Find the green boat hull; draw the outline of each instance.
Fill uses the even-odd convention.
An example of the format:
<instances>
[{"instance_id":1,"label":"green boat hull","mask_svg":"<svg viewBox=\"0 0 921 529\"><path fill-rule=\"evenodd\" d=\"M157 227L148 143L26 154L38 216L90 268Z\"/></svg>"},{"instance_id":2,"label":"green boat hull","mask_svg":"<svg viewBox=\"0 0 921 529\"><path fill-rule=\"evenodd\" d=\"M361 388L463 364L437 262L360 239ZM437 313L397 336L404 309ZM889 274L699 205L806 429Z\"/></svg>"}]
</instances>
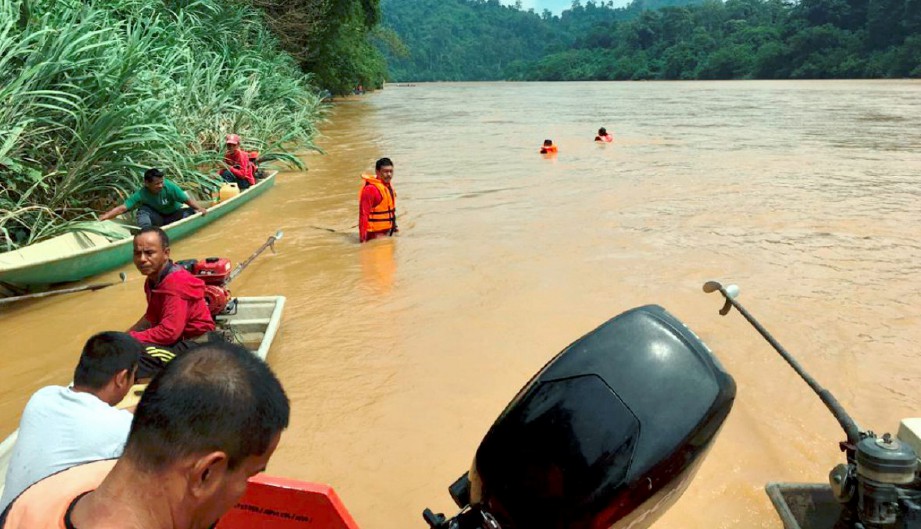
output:
<instances>
[{"instance_id":1,"label":"green boat hull","mask_svg":"<svg viewBox=\"0 0 921 529\"><path fill-rule=\"evenodd\" d=\"M51 256L33 263L27 263L0 268L0 281L20 287L34 287L66 282L77 281L119 267L132 261L133 255L132 238L131 237L91 247L63 256ZM264 179L246 191L226 201L209 208L206 215L196 214L181 221L165 226L164 229L172 241L179 240L228 214L257 197L274 185L276 173L272 172Z\"/></svg>"}]
</instances>

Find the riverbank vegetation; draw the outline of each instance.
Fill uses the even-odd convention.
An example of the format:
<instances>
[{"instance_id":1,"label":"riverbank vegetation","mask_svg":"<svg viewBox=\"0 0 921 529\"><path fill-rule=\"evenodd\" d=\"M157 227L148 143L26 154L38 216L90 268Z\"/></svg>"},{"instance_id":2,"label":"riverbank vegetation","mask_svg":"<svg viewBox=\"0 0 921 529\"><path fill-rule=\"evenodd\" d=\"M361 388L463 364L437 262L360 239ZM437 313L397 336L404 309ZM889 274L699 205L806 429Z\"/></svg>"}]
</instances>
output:
<instances>
[{"instance_id":1,"label":"riverbank vegetation","mask_svg":"<svg viewBox=\"0 0 921 529\"><path fill-rule=\"evenodd\" d=\"M14 249L86 224L139 187L144 169L159 166L184 187L204 193L216 186L215 169L223 154L223 135L233 132L243 136L244 148L259 150L262 159L301 166L295 152L312 149L317 123L322 117L322 95L351 93L356 85L381 86L385 76L385 61L372 43L388 33L374 30L381 14L378 0L77 0L0 0L0 252Z\"/></svg>"},{"instance_id":2,"label":"riverbank vegetation","mask_svg":"<svg viewBox=\"0 0 921 529\"><path fill-rule=\"evenodd\" d=\"M336 95L350 94L359 84L368 90L382 87L386 76L387 66L383 55L372 42L384 42L391 37L378 27L381 11L379 0L251 0L252 4L265 13L268 25L280 40L282 47L299 61L303 70L311 73L316 85ZM395 48L385 46L389 51Z\"/></svg>"},{"instance_id":3,"label":"riverbank vegetation","mask_svg":"<svg viewBox=\"0 0 921 529\"><path fill-rule=\"evenodd\" d=\"M399 34L409 49L409 57L390 57L392 81L537 80L765 79L870 78L921 77L921 0L730 0L722 1L634 0L626 7L614 8L612 2L573 0L573 6L558 16L502 5L496 0L384 0L384 24Z\"/></svg>"},{"instance_id":4,"label":"riverbank vegetation","mask_svg":"<svg viewBox=\"0 0 921 529\"><path fill-rule=\"evenodd\" d=\"M138 0L0 0L0 244L0 252L63 232L79 221L90 219L139 187L143 170L153 165L163 168L171 178L197 190L212 185L211 171L223 153L223 135L231 131L242 135L248 148L258 149L268 157L296 165L300 163L288 147L311 148L321 101L310 81L291 57L279 51L279 45L254 8L233 2Z\"/></svg>"}]
</instances>

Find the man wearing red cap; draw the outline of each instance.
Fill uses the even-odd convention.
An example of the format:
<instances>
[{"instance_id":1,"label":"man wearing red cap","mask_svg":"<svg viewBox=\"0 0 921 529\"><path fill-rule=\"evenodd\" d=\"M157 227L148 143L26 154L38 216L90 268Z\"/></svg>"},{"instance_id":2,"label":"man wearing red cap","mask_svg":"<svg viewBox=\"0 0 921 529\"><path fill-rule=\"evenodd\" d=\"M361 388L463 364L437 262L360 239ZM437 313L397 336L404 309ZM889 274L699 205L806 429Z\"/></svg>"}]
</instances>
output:
<instances>
[{"instance_id":1,"label":"man wearing red cap","mask_svg":"<svg viewBox=\"0 0 921 529\"><path fill-rule=\"evenodd\" d=\"M236 183L241 191L245 190L255 183L253 168L249 160L249 156L247 152L240 148L240 137L235 134L228 134L225 140L226 146L226 150L223 162L226 168L221 171L220 175L223 180L230 183Z\"/></svg>"}]
</instances>

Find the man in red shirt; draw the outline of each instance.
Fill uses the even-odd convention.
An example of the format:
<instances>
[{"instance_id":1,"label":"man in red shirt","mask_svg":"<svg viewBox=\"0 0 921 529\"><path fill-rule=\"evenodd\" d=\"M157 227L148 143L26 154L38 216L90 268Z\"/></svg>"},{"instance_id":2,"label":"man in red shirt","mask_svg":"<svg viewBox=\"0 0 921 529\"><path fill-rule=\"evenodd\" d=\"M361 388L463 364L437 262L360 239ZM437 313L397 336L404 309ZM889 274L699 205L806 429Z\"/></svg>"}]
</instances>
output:
<instances>
[{"instance_id":1,"label":"man in red shirt","mask_svg":"<svg viewBox=\"0 0 921 529\"><path fill-rule=\"evenodd\" d=\"M145 346L146 353L141 360L138 378L147 378L157 372L177 355L198 344L191 340L215 329L215 325L204 298L205 287L204 282L170 260L169 238L161 228L144 228L134 238L134 263L140 272L147 277L144 288L148 304L145 315L129 330L129 334Z\"/></svg>"},{"instance_id":2,"label":"man in red shirt","mask_svg":"<svg viewBox=\"0 0 921 529\"><path fill-rule=\"evenodd\" d=\"M390 236L399 230L396 223L395 202L396 194L391 185L393 174L393 162L388 158L380 158L375 165L375 177L362 175L364 185L360 192L359 199L360 204L359 213L359 236L362 243L378 237Z\"/></svg>"},{"instance_id":3,"label":"man in red shirt","mask_svg":"<svg viewBox=\"0 0 921 529\"><path fill-rule=\"evenodd\" d=\"M249 154L244 150L240 148L240 137L235 134L228 134L225 141L226 150L223 162L226 167L220 173L221 178L225 181L231 183L237 183L241 191L248 189L250 186L255 184L255 178L252 165L249 159Z\"/></svg>"}]
</instances>

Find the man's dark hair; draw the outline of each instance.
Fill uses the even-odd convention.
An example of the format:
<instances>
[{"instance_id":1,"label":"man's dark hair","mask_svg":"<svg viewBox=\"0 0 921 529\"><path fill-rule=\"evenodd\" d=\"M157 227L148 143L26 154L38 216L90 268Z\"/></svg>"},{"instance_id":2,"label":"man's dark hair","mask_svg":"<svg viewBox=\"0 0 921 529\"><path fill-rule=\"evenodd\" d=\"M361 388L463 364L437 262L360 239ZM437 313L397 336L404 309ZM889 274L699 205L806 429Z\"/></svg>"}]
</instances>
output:
<instances>
[{"instance_id":1,"label":"man's dark hair","mask_svg":"<svg viewBox=\"0 0 921 529\"><path fill-rule=\"evenodd\" d=\"M383 167L388 166L393 167L393 163L390 158L385 157L377 160L375 164L375 170L378 171Z\"/></svg>"},{"instance_id":2,"label":"man's dark hair","mask_svg":"<svg viewBox=\"0 0 921 529\"><path fill-rule=\"evenodd\" d=\"M160 169L156 168L151 168L144 172L144 182L151 182L157 179L164 178L164 173Z\"/></svg>"},{"instance_id":3,"label":"man's dark hair","mask_svg":"<svg viewBox=\"0 0 921 529\"><path fill-rule=\"evenodd\" d=\"M140 236L147 233L156 233L160 240L162 249L167 249L170 245L170 241L168 236L164 230L159 227L151 226L142 228L135 236L135 239Z\"/></svg>"},{"instance_id":4,"label":"man's dark hair","mask_svg":"<svg viewBox=\"0 0 921 529\"><path fill-rule=\"evenodd\" d=\"M144 471L154 472L162 471L181 458L221 450L228 455L228 468L234 469L247 457L265 454L273 437L287 427L290 413L289 401L279 381L264 362L242 347L224 342L210 342L177 356L148 386L138 405L123 456L135 463Z\"/></svg>"},{"instance_id":5,"label":"man's dark hair","mask_svg":"<svg viewBox=\"0 0 921 529\"><path fill-rule=\"evenodd\" d=\"M140 357L144 350L140 343L128 334L120 332L102 332L91 337L86 343L74 372L73 378L75 386L85 387L95 390L102 389L119 371L126 370L132 372L137 368Z\"/></svg>"},{"instance_id":6,"label":"man's dark hair","mask_svg":"<svg viewBox=\"0 0 921 529\"><path fill-rule=\"evenodd\" d=\"M545 139L543 143L543 145L548 146L552 145L552 140L550 139Z\"/></svg>"}]
</instances>

